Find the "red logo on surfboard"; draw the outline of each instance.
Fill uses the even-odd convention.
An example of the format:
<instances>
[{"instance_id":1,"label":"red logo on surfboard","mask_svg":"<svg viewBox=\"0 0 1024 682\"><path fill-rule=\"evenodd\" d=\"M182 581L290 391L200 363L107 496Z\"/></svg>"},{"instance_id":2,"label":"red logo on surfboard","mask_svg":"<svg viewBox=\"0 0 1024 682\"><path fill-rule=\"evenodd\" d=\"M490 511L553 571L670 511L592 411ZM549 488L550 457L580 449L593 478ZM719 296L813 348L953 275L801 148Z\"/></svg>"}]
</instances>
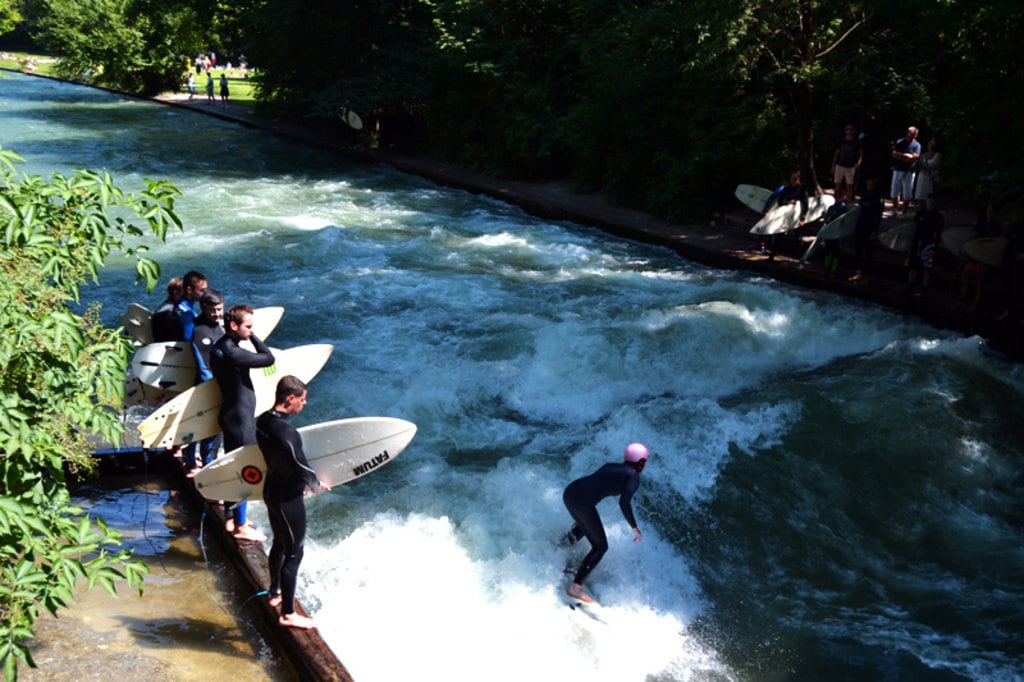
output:
<instances>
[{"instance_id":1,"label":"red logo on surfboard","mask_svg":"<svg viewBox=\"0 0 1024 682\"><path fill-rule=\"evenodd\" d=\"M241 473L242 479L247 483L251 485L255 485L261 482L263 477L263 473L257 466L249 465L242 468Z\"/></svg>"}]
</instances>

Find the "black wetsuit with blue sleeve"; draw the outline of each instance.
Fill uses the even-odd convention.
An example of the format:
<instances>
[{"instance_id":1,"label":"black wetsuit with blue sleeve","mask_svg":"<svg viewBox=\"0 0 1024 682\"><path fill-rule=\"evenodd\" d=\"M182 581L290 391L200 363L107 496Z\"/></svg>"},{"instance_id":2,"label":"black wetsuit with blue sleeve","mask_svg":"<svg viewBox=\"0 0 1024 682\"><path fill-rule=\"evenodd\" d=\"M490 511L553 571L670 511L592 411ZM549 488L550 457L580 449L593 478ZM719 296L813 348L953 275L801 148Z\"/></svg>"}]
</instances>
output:
<instances>
[{"instance_id":1,"label":"black wetsuit with blue sleeve","mask_svg":"<svg viewBox=\"0 0 1024 682\"><path fill-rule=\"evenodd\" d=\"M576 573L574 583L581 583L597 565L608 549L607 537L597 507L598 502L607 497L618 496L620 509L631 528L638 528L630 502L640 483L640 476L628 462L607 463L590 475L573 481L564 491L563 501L575 522L570 534L577 540L585 536L592 546Z\"/></svg>"}]
</instances>

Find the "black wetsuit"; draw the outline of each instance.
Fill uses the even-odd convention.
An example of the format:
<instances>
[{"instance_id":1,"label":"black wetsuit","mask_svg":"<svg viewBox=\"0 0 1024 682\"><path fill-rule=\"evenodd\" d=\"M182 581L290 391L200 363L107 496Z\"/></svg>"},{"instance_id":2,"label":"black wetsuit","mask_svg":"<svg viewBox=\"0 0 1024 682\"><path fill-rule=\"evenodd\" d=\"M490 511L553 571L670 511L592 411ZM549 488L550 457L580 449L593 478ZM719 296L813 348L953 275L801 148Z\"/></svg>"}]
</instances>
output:
<instances>
[{"instance_id":1,"label":"black wetsuit","mask_svg":"<svg viewBox=\"0 0 1024 682\"><path fill-rule=\"evenodd\" d=\"M255 419L256 399L249 369L273 366L275 359L269 348L257 336L251 336L250 340L257 352L253 353L240 347L237 340L226 334L214 344L210 357L210 368L220 387L223 397L218 419L224 438L224 447L226 452L255 442Z\"/></svg>"},{"instance_id":2,"label":"black wetsuit","mask_svg":"<svg viewBox=\"0 0 1024 682\"><path fill-rule=\"evenodd\" d=\"M178 302L173 299L169 298L161 303L153 313L150 320L152 334L154 342L170 342L184 340L185 336L183 325L177 314L177 308Z\"/></svg>"},{"instance_id":3,"label":"black wetsuit","mask_svg":"<svg viewBox=\"0 0 1024 682\"><path fill-rule=\"evenodd\" d=\"M263 342L254 335L249 338L257 352L253 353L240 347L237 340L226 334L214 344L210 357L210 368L221 389L222 401L218 419L223 436L224 449L226 453L243 446L256 443L256 428L255 421L256 397L249 369L272 366L275 361L273 354ZM224 507L227 512L230 508L236 529L246 525L246 501Z\"/></svg>"},{"instance_id":4,"label":"black wetsuit","mask_svg":"<svg viewBox=\"0 0 1024 682\"><path fill-rule=\"evenodd\" d=\"M855 269L860 270L871 263L873 259L871 237L880 227L884 203L881 195L876 189L867 191L862 198L854 234L855 262Z\"/></svg>"},{"instance_id":5,"label":"black wetsuit","mask_svg":"<svg viewBox=\"0 0 1024 682\"><path fill-rule=\"evenodd\" d=\"M260 415L256 423L256 437L267 465L263 494L273 535L273 540L269 556L271 578L270 593L282 595L281 615L293 613L298 570L303 556L303 548L306 529L306 517L303 496L307 489L316 489L319 483L316 473L310 468L304 453L300 434L290 423L286 414L271 410Z\"/></svg>"},{"instance_id":6,"label":"black wetsuit","mask_svg":"<svg viewBox=\"0 0 1024 682\"><path fill-rule=\"evenodd\" d=\"M607 463L592 474L574 481L564 490L563 501L575 522L570 534L577 540L585 536L592 546L576 573L574 583L581 583L597 565L609 547L604 528L596 506L599 501L607 497L618 496L620 509L631 528L638 528L632 509L631 500L640 483L640 476L629 463Z\"/></svg>"}]
</instances>

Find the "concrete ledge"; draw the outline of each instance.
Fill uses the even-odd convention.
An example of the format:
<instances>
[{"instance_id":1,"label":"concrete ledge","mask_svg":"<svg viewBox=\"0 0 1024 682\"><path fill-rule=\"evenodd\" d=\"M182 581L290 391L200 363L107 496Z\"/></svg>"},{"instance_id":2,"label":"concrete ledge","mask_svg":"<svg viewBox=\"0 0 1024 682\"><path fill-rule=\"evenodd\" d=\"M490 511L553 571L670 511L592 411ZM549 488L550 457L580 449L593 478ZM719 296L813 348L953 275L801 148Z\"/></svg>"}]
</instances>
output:
<instances>
[{"instance_id":1,"label":"concrete ledge","mask_svg":"<svg viewBox=\"0 0 1024 682\"><path fill-rule=\"evenodd\" d=\"M278 611L269 605L266 598L259 598L254 608L266 626L262 630L269 634L268 643L275 648L285 660L289 661L298 674L299 679L329 682L353 682L351 675L323 639L317 629L307 630L281 627L278 623ZM269 561L261 543L239 542L225 530L225 516L222 506L205 501L178 466L178 489L188 498L190 503L201 510L204 506L211 521L207 530L225 550L225 555L232 559L239 577L248 584L253 594L266 590L270 582ZM296 611L302 615L309 615L297 600Z\"/></svg>"},{"instance_id":2,"label":"concrete ledge","mask_svg":"<svg viewBox=\"0 0 1024 682\"><path fill-rule=\"evenodd\" d=\"M181 493L181 499L199 515L205 510L210 521L206 527L206 533L218 543L232 564L239 579L247 584L246 591L254 595L267 589L270 582L269 561L261 543L240 542L225 530L225 514L222 506L209 502L198 493L190 479L185 476L179 459L169 450L148 451L141 448L119 448L107 447L93 451L93 456L99 459L100 474L106 476L124 474L160 474L166 476L169 486ZM266 598L253 599L252 609L260 620L259 629L265 640L281 657L294 672L297 680L315 680L327 682L353 682L351 675L316 630L303 630L281 627L278 623L278 611L269 605ZM302 615L309 615L297 600L296 611Z\"/></svg>"}]
</instances>

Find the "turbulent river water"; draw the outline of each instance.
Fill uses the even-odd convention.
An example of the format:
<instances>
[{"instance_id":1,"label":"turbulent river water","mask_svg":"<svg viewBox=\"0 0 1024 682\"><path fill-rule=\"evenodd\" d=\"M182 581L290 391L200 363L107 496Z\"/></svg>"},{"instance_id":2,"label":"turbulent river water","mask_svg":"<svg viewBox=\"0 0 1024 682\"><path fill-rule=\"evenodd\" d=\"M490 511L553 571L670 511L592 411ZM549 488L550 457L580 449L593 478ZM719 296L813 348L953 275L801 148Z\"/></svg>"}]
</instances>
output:
<instances>
[{"instance_id":1,"label":"turbulent river water","mask_svg":"<svg viewBox=\"0 0 1024 682\"><path fill-rule=\"evenodd\" d=\"M178 205L186 231L153 248L166 276L197 267L233 302L287 308L271 344L334 343L334 357L310 386L310 402L297 425L359 415L397 416L416 422L420 430L405 454L370 476L308 501L311 526L299 591L328 641L359 682L423 679L476 680L1020 680L1024 666L1024 375L973 339L952 335L890 311L742 273L704 268L661 248L623 240L580 225L541 221L512 206L440 186L378 166L359 164L264 133L185 111L50 81L9 74L0 81L0 144L25 156L31 173L105 167L124 188L140 188L143 178L168 178L185 192ZM600 506L612 547L588 583L603 605L599 621L569 610L559 596L581 551L556 545L570 523L560 497L567 482L617 458L631 440L643 440L654 453L634 502L644 539L636 544L613 499ZM112 262L85 298L100 302L111 326L128 301L157 305L160 292L146 295L125 263ZM261 504L251 514L263 524Z\"/></svg>"}]
</instances>

